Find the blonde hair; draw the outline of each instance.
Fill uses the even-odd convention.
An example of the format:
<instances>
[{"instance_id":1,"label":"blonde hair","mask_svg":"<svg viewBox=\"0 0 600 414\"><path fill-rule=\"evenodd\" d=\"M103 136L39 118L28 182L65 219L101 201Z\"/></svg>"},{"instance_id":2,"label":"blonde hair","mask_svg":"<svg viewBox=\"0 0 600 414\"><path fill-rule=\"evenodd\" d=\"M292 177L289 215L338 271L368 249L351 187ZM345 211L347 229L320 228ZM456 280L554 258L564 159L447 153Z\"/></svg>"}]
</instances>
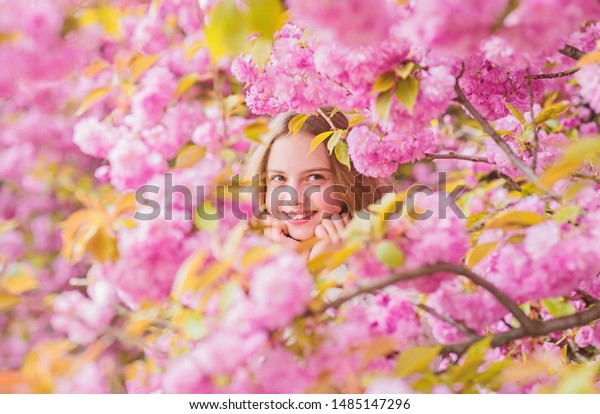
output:
<instances>
[{"instance_id":1,"label":"blonde hair","mask_svg":"<svg viewBox=\"0 0 600 414\"><path fill-rule=\"evenodd\" d=\"M351 162L350 170L338 160L334 153L328 155L332 166L334 184L341 186L344 192L340 192L339 200L345 204L351 217L356 211L365 210L370 205L381 199L383 195L396 189L396 183L392 178L386 179L372 178L359 173ZM265 204L267 181L266 175L267 165L273 143L279 138L289 134L289 122L298 114L292 111L288 111L273 118L269 125L269 132L262 137L262 144L255 144L245 156L242 162L242 177L244 181L252 181L252 178L258 176L259 189L254 189L260 197L259 204L261 211ZM310 114L298 132L308 133L314 136L332 130L330 122L338 129L349 129L349 122L345 115L331 107L320 107L321 113ZM326 115L329 119L324 118L322 114Z\"/></svg>"}]
</instances>

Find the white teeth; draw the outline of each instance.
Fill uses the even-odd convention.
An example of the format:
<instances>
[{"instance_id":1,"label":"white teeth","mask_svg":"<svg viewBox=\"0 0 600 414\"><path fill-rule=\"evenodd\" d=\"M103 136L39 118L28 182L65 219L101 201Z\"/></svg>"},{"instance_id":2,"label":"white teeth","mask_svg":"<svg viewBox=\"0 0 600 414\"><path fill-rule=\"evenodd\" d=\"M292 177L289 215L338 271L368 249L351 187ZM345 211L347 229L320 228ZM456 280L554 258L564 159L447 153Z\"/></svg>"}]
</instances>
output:
<instances>
[{"instance_id":1,"label":"white teeth","mask_svg":"<svg viewBox=\"0 0 600 414\"><path fill-rule=\"evenodd\" d=\"M308 218L313 214L311 212L302 214L298 214L293 212L288 212L290 213L286 213L289 218L295 220L300 220Z\"/></svg>"}]
</instances>

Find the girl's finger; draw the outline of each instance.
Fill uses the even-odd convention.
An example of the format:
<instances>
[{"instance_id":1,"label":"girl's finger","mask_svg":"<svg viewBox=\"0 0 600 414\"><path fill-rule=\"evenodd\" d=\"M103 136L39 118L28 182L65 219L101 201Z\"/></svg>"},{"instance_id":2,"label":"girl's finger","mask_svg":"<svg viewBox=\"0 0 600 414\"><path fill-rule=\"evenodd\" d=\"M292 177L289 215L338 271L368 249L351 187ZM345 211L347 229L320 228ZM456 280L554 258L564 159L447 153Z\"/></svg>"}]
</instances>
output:
<instances>
[{"instance_id":1,"label":"girl's finger","mask_svg":"<svg viewBox=\"0 0 600 414\"><path fill-rule=\"evenodd\" d=\"M332 222L336 230L336 231L340 238L344 235L345 228L347 223L345 222L343 218L340 218Z\"/></svg>"},{"instance_id":2,"label":"girl's finger","mask_svg":"<svg viewBox=\"0 0 600 414\"><path fill-rule=\"evenodd\" d=\"M316 226L315 231L315 236L320 239L324 239L328 238L328 234L326 229L325 228L322 224L320 224Z\"/></svg>"},{"instance_id":3,"label":"girl's finger","mask_svg":"<svg viewBox=\"0 0 600 414\"><path fill-rule=\"evenodd\" d=\"M337 243L341 241L341 238L335 225L333 221L329 220L324 220L321 224L325 229L327 231L328 237L333 243Z\"/></svg>"}]
</instances>

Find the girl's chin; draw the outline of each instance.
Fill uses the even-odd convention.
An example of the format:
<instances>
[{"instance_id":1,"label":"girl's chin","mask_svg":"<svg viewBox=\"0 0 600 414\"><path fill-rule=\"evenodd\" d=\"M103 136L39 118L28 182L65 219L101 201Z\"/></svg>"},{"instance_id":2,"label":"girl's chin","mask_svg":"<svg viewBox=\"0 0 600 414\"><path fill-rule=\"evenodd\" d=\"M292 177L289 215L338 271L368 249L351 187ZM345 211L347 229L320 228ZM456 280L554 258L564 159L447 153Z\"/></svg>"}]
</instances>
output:
<instances>
[{"instance_id":1,"label":"girl's chin","mask_svg":"<svg viewBox=\"0 0 600 414\"><path fill-rule=\"evenodd\" d=\"M316 224L315 226L313 223L307 223L303 225L294 226L292 225L288 225L288 232L289 236L299 241L304 241L309 239L314 236Z\"/></svg>"}]
</instances>

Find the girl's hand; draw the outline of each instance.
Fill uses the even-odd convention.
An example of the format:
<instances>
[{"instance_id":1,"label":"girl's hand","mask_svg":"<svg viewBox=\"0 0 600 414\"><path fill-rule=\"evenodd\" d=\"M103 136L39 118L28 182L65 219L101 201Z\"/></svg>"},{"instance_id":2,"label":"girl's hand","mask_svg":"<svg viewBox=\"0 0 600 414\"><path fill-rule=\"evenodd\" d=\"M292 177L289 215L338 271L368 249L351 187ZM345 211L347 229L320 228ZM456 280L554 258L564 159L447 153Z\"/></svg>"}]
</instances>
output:
<instances>
[{"instance_id":1,"label":"girl's hand","mask_svg":"<svg viewBox=\"0 0 600 414\"><path fill-rule=\"evenodd\" d=\"M296 247L301 243L296 240L290 237L288 233L287 225L283 222L279 220L268 214L263 220L265 226L264 235L268 238L272 240L285 245L292 248Z\"/></svg>"},{"instance_id":2,"label":"girl's hand","mask_svg":"<svg viewBox=\"0 0 600 414\"><path fill-rule=\"evenodd\" d=\"M315 229L315 235L319 240L312 249L309 255L309 260L310 260L328 251L333 251L343 247L345 235L344 232L345 228L350 221L350 217L347 212L343 212L341 215L336 213L331 216L331 219L324 219Z\"/></svg>"}]
</instances>

